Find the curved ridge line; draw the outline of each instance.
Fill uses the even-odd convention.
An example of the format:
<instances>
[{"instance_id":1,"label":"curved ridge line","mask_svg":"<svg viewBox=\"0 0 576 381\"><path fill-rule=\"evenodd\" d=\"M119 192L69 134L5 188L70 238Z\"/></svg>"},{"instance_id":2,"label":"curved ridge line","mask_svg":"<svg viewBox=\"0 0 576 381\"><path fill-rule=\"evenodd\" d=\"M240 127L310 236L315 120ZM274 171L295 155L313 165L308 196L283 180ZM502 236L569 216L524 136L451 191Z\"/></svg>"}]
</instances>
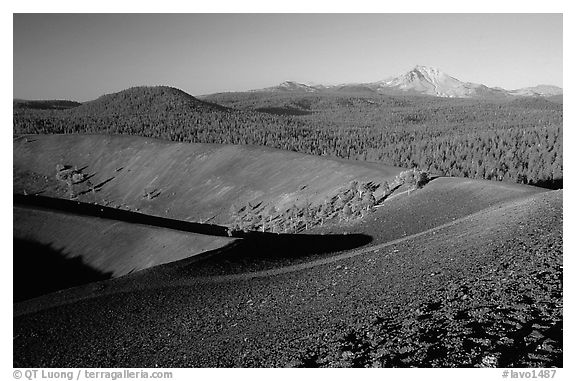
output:
<instances>
[{"instance_id":1,"label":"curved ridge line","mask_svg":"<svg viewBox=\"0 0 576 381\"><path fill-rule=\"evenodd\" d=\"M533 199L534 194L527 197L501 204L497 204L471 214L415 234L400 238L377 245L358 250L355 250L334 256L300 264L288 266L276 269L264 270L256 272L225 275L220 275L204 277L198 277L186 280L180 280L168 285L145 285L132 290L128 289L108 290L102 293L80 297L76 296L71 299L51 302L39 306L27 305L27 301L23 301L20 306L13 304L13 317L16 317L45 310L51 308L72 304L79 301L93 299L98 297L114 295L125 292L133 292L157 289L164 289L196 285L222 283L262 278L286 274L308 269L315 267L332 263L367 253L372 252L438 231L469 220L498 209L508 209Z\"/></svg>"},{"instance_id":2,"label":"curved ridge line","mask_svg":"<svg viewBox=\"0 0 576 381\"><path fill-rule=\"evenodd\" d=\"M480 215L485 214L498 209L509 209L533 199L533 194L531 196L511 201L507 203L494 205L479 211L415 234L399 238L373 246L362 249L349 251L342 254L319 259L314 261L273 269L254 272L236 274L199 277L179 282L169 287L176 287L184 285L203 284L231 282L237 280L246 280L281 275L311 268L335 262L382 249L391 246L428 234L433 233L446 228L475 218Z\"/></svg>"},{"instance_id":3,"label":"curved ridge line","mask_svg":"<svg viewBox=\"0 0 576 381\"><path fill-rule=\"evenodd\" d=\"M286 266L281 268L245 273L203 277L199 277L182 282L180 285L219 283L229 282L237 280L246 280L281 275L332 263L367 253L377 251L387 247L396 245L405 241L438 231L473 218L481 214L488 212L492 207L452 221L427 230L380 244L362 249L354 250L338 255L333 256L295 265ZM179 286L175 284L170 286Z\"/></svg>"}]
</instances>

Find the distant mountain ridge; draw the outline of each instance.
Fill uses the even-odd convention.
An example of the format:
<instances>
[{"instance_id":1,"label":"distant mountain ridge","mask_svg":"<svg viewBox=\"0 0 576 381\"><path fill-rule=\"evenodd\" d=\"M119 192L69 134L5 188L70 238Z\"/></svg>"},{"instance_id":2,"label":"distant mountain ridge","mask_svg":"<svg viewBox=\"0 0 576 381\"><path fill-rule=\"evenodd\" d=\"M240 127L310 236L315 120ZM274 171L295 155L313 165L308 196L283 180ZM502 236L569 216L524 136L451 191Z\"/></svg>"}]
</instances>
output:
<instances>
[{"instance_id":1,"label":"distant mountain ridge","mask_svg":"<svg viewBox=\"0 0 576 381\"><path fill-rule=\"evenodd\" d=\"M538 85L534 87L529 87L515 90L511 91L516 95L531 96L550 96L563 95L563 89L556 86L548 85Z\"/></svg>"},{"instance_id":2,"label":"distant mountain ridge","mask_svg":"<svg viewBox=\"0 0 576 381\"><path fill-rule=\"evenodd\" d=\"M74 101L66 100L33 100L13 99L13 110L22 109L51 110L61 110L68 109L80 106L82 104Z\"/></svg>"},{"instance_id":3,"label":"distant mountain ridge","mask_svg":"<svg viewBox=\"0 0 576 381\"><path fill-rule=\"evenodd\" d=\"M301 92L314 93L331 92L374 93L390 95L401 95L405 94L416 95L426 95L439 97L462 98L507 98L521 96L540 97L557 96L563 94L563 89L559 87L550 85L541 85L513 90L508 90L498 87L491 87L470 82L463 82L443 72L436 68L418 65L409 71L398 76L375 82L342 84L338 85L321 85L301 83L294 81L285 81L279 85L253 91L276 92Z\"/></svg>"}]
</instances>

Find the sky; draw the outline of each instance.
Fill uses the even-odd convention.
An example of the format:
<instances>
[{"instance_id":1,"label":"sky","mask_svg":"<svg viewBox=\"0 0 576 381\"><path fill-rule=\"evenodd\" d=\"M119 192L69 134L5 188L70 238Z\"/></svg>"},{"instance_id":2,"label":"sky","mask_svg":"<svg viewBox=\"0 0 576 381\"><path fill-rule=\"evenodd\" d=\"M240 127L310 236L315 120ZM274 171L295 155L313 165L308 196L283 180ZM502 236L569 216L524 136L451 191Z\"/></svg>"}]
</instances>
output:
<instances>
[{"instance_id":1,"label":"sky","mask_svg":"<svg viewBox=\"0 0 576 381\"><path fill-rule=\"evenodd\" d=\"M563 87L562 14L13 14L13 97L25 99L64 99L87 101L102 95L141 85L166 85L179 88L193 95L254 89L277 85L286 80L331 84L358 82L372 82L401 74L418 65L433 66L460 80L511 89L546 84Z\"/></svg>"}]
</instances>

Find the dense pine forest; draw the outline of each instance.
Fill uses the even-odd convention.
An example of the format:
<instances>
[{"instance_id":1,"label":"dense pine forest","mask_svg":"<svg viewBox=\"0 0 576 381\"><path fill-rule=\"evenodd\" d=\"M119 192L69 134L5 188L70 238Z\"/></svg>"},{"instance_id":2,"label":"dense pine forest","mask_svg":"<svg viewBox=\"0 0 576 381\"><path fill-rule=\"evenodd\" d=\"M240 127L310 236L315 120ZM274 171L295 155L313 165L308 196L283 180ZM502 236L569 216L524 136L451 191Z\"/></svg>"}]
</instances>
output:
<instances>
[{"instance_id":1,"label":"dense pine forest","mask_svg":"<svg viewBox=\"0 0 576 381\"><path fill-rule=\"evenodd\" d=\"M34 133L92 133L131 134L183 142L222 143L263 145L311 154L372 161L409 168L417 167L435 174L514 182L557 188L562 187L562 100L557 97L552 101L544 98L519 98L500 100L455 99L420 96L392 96L357 94L266 93L262 92L216 94L198 99L172 87L139 87L108 95L80 105L65 104L71 108L43 105L39 107L26 107L26 103L15 104L13 115L13 134Z\"/></svg>"}]
</instances>

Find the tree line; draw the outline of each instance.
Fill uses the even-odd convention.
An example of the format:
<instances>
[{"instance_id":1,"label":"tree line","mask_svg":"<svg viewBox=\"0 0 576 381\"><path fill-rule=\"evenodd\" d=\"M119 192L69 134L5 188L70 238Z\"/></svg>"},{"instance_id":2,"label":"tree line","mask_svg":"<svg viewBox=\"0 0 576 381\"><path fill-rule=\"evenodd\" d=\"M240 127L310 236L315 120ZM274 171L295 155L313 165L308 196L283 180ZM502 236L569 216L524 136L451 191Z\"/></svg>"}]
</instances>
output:
<instances>
[{"instance_id":1,"label":"tree line","mask_svg":"<svg viewBox=\"0 0 576 381\"><path fill-rule=\"evenodd\" d=\"M309 202L293 205L283 210L278 210L274 204L265 206L261 204L253 205L249 203L240 207L236 205L231 206L232 223L229 227L229 233L232 237L236 231L256 231L276 233L296 233L334 222L340 223L360 219L374 211L377 206L383 202L397 189L406 184L411 191L423 187L429 180L429 174L425 171L414 169L400 172L390 183L384 181L380 184L354 181L338 190L336 194L315 205ZM382 196L376 200L375 191L381 187Z\"/></svg>"},{"instance_id":2,"label":"tree line","mask_svg":"<svg viewBox=\"0 0 576 381\"><path fill-rule=\"evenodd\" d=\"M153 94L143 95L131 93L129 97L117 97L107 104L87 104L68 110L44 110L14 109L13 130L14 134L35 133L98 133L138 135L182 142L261 145L310 154L371 161L409 168L417 167L437 174L550 186L561 186L563 176L562 147L562 105L542 100L523 100L490 102L426 97L328 97L303 95L266 98L252 94L248 106L237 99L229 100L217 98L225 107L194 99L170 100L174 94L167 94L162 104L170 107L154 105ZM286 108L303 110L301 114L278 115L277 111ZM253 111L263 105L276 108L275 114Z\"/></svg>"}]
</instances>

